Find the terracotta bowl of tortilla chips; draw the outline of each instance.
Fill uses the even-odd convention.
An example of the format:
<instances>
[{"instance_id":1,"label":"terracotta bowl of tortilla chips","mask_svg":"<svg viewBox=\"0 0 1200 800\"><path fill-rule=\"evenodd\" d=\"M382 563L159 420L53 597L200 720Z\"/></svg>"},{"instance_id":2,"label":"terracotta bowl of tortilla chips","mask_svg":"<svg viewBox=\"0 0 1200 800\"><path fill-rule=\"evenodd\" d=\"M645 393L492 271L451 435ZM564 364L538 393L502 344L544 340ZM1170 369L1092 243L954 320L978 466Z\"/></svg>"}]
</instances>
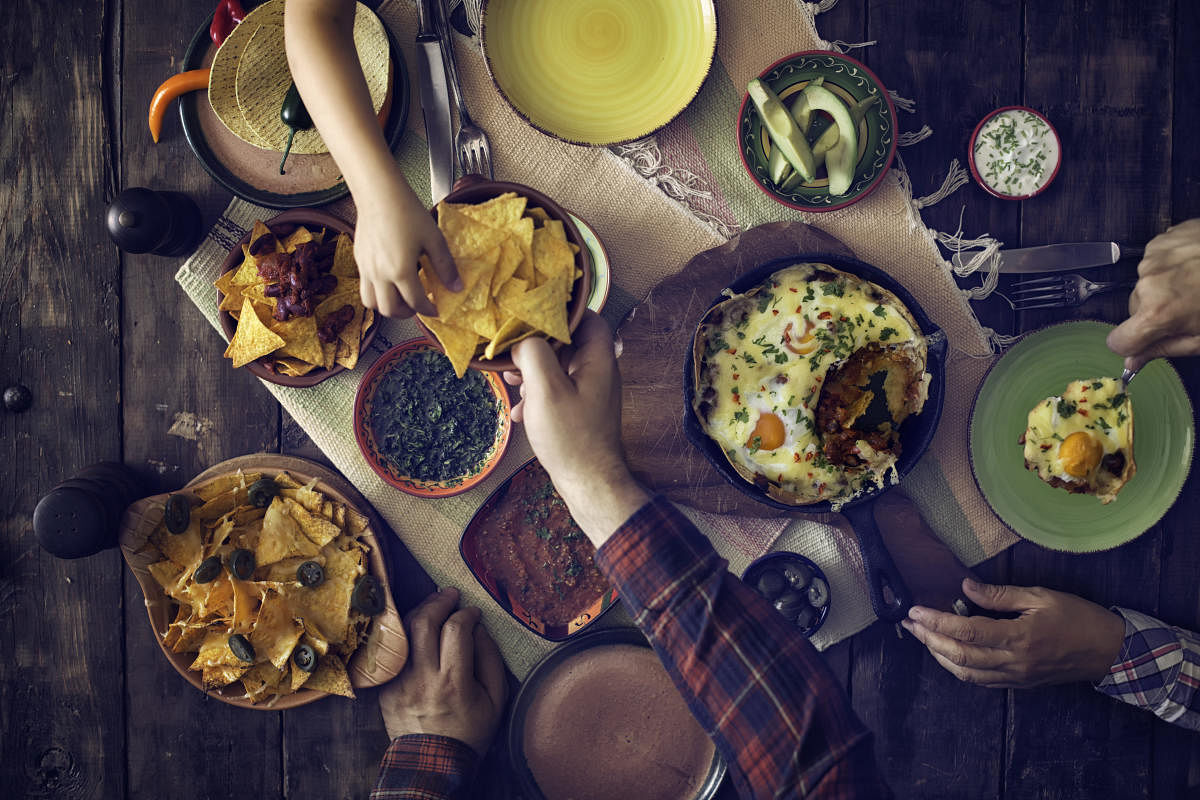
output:
<instances>
[{"instance_id":1,"label":"terracotta bowl of tortilla chips","mask_svg":"<svg viewBox=\"0 0 1200 800\"><path fill-rule=\"evenodd\" d=\"M396 676L407 661L408 644L402 621L393 601L382 544L373 529L379 524L352 486L319 464L275 454L240 457L212 468L175 493L144 498L128 508L121 522L120 549L142 590L154 635L168 661L190 684L223 702L246 709L279 710L307 704L333 693L353 698L355 689L381 685ZM381 611L367 617L354 609L349 583L365 573L378 582ZM232 546L249 547L246 536L254 536L255 571L246 581L232 578ZM184 497L191 506L189 528L174 536L165 528L169 497ZM233 644L223 644L230 629L243 631L259 657L249 669L232 657ZM223 563L218 578L203 584L195 580L196 563L181 567L179 561L198 561L215 548ZM280 493L270 501L277 509L255 509L249 502L248 488L261 478L275 482ZM324 563L324 581L313 588L302 588L292 563L308 558ZM267 524L272 512L297 521L290 533L297 542L276 541ZM308 522L339 532L319 548L310 538L310 527L283 509L295 505ZM295 665L297 648L317 644L316 668L306 672ZM269 561L288 549L311 543L305 554ZM221 546L205 540L217 532L228 537ZM344 636L317 633L319 625ZM240 664L236 677L222 672ZM209 518L218 523L205 534Z\"/></svg>"},{"instance_id":2,"label":"terracotta bowl of tortilla chips","mask_svg":"<svg viewBox=\"0 0 1200 800\"><path fill-rule=\"evenodd\" d=\"M592 277L592 264L586 243L568 212L543 193L522 184L486 180L474 174L460 178L453 191L430 212L437 218L465 285L460 293L448 293L423 261L422 280L439 310L439 318L417 317L418 324L433 344L447 354L459 375L468 367L486 371L502 371L515 369L508 349L518 341L532 335L545 336L554 349L566 344L585 313Z\"/></svg>"},{"instance_id":3,"label":"terracotta bowl of tortilla chips","mask_svg":"<svg viewBox=\"0 0 1200 800\"><path fill-rule=\"evenodd\" d=\"M313 386L357 363L359 355L369 347L376 333L377 319L373 310L363 309L357 288L358 279L356 274L353 278L339 278L339 290L344 279L349 287L346 295L356 311L351 324L359 328L358 347L347 352L337 351L333 366L314 366L302 374L289 374L289 370L302 363L298 358L276 358L274 354L262 356L246 364L246 369L263 380L288 387L304 388ZM266 227L282 238L301 227L313 232L323 229L331 236L341 234L352 236L353 230L349 223L325 211L303 208L285 211L265 221ZM243 247L249 245L254 234L252 229L230 251L220 270L221 278L217 281L219 303L227 307L219 311L220 324L228 339L232 340L237 333L239 321L228 310L227 293L221 289L223 282L229 279L229 273L240 268L246 257ZM315 340L307 343L320 348L320 342ZM292 317L290 322L296 322L302 318Z\"/></svg>"}]
</instances>

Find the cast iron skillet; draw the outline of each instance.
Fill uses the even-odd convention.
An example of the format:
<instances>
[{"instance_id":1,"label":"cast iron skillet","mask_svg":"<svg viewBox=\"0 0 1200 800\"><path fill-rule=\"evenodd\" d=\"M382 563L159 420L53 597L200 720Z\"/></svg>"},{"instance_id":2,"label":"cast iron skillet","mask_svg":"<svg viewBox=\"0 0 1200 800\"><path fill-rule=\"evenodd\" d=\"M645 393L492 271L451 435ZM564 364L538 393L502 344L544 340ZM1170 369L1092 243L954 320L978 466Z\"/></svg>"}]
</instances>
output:
<instances>
[{"instance_id":1,"label":"cast iron skillet","mask_svg":"<svg viewBox=\"0 0 1200 800\"><path fill-rule=\"evenodd\" d=\"M900 427L901 454L895 466L901 479L909 473L931 442L941 415L945 388L946 336L928 317L909 292L887 273L878 268L852 258L827 254L798 254L772 259L740 277L728 287L734 293L743 293L765 281L771 274L785 267L801 263L821 263L868 280L895 293L913 315L928 344L926 371L931 375L927 401L921 413L908 418ZM843 505L840 510L851 522L861 549L872 607L878 618L896 623L904 618L911 604L911 595L884 544L873 515L874 500L887 489L885 484ZM769 497L766 492L738 475L726 459L719 445L705 433L693 409L693 347L686 354L684 373L684 432L687 437L730 484L749 496L769 506L802 514L832 512L831 503L827 501L799 506L786 504ZM709 308L728 298L722 295L714 299Z\"/></svg>"}]
</instances>

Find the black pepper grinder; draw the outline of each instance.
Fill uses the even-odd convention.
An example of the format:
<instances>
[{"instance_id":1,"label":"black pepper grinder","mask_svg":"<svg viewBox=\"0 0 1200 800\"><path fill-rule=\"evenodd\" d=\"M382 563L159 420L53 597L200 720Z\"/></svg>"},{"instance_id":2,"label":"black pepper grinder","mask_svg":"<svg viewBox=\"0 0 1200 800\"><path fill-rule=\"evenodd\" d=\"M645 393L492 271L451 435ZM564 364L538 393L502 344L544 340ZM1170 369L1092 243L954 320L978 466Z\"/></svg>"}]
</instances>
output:
<instances>
[{"instance_id":1,"label":"black pepper grinder","mask_svg":"<svg viewBox=\"0 0 1200 800\"><path fill-rule=\"evenodd\" d=\"M118 462L101 462L88 467L55 487L37 503L33 517L33 524L38 541L44 550L60 558L71 559L89 556L117 545L120 520L126 508L133 502L145 496L145 488L132 470Z\"/></svg>"},{"instance_id":2,"label":"black pepper grinder","mask_svg":"<svg viewBox=\"0 0 1200 800\"><path fill-rule=\"evenodd\" d=\"M140 187L124 189L107 208L106 222L109 234L118 247L127 252L137 254L149 252L159 256L177 257L189 254L198 244L202 234L202 220L200 210L192 199L183 193L170 191L160 192Z\"/></svg>"}]
</instances>

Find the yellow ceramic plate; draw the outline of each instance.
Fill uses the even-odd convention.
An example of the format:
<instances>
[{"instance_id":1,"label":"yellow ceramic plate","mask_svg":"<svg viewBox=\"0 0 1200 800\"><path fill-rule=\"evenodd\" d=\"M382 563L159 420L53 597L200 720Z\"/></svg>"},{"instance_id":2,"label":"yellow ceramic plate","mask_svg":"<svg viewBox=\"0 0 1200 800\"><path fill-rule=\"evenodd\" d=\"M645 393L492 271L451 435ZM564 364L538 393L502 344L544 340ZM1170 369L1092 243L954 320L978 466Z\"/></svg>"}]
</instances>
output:
<instances>
[{"instance_id":1,"label":"yellow ceramic plate","mask_svg":"<svg viewBox=\"0 0 1200 800\"><path fill-rule=\"evenodd\" d=\"M668 124L696 96L712 64L716 41L716 13L712 0L487 0L483 10L483 48L493 80L512 107L538 129L571 143L605 145L641 138Z\"/></svg>"}]
</instances>

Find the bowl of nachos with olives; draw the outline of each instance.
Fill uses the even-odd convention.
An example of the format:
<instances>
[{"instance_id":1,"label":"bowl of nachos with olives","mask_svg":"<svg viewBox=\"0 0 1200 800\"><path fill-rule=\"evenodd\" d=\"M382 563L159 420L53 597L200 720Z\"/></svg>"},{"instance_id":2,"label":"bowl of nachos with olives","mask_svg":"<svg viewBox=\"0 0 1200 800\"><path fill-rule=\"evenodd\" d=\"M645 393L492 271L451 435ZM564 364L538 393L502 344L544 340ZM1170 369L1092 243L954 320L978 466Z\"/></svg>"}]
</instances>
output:
<instances>
[{"instance_id":1,"label":"bowl of nachos with olives","mask_svg":"<svg viewBox=\"0 0 1200 800\"><path fill-rule=\"evenodd\" d=\"M125 511L120 539L122 552L144 592L149 619L165 657L189 683L222 701L239 707L278 710L306 704L331 694L354 697L354 689L381 684L398 674L407 659L408 647L403 625L392 599L385 562L371 522L354 490L318 465L291 458L266 454L234 460L287 462L289 469L248 466L230 471L211 470L178 491L141 500Z\"/></svg>"}]
</instances>

